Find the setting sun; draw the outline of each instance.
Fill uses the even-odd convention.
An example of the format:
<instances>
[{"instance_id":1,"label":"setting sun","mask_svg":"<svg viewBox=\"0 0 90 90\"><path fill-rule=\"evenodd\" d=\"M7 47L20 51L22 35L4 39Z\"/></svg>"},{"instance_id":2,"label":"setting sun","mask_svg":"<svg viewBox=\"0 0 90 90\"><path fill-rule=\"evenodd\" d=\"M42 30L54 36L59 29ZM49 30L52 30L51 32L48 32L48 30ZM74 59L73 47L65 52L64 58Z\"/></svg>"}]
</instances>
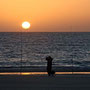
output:
<instances>
[{"instance_id":1,"label":"setting sun","mask_svg":"<svg viewBox=\"0 0 90 90\"><path fill-rule=\"evenodd\" d=\"M27 29L29 29L31 25L30 24L30 23L26 21L22 23L22 28Z\"/></svg>"}]
</instances>

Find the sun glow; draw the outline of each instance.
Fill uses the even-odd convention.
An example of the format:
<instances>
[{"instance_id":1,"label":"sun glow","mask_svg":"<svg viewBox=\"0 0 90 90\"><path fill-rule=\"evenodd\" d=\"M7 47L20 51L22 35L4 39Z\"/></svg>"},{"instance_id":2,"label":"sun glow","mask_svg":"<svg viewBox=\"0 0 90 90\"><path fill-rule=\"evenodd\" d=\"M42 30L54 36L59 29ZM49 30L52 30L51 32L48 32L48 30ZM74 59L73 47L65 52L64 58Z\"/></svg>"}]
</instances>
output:
<instances>
[{"instance_id":1,"label":"sun glow","mask_svg":"<svg viewBox=\"0 0 90 90\"><path fill-rule=\"evenodd\" d=\"M22 28L27 29L29 29L31 25L29 22L26 21L22 23Z\"/></svg>"}]
</instances>

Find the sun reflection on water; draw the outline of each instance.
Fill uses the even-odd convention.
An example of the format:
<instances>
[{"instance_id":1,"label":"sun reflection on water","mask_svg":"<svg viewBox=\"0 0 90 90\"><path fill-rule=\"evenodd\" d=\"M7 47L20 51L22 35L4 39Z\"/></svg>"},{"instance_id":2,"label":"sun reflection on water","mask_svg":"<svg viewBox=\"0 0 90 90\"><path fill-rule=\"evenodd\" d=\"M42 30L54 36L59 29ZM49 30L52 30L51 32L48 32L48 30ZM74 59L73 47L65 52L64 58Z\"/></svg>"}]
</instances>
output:
<instances>
[{"instance_id":1,"label":"sun reflection on water","mask_svg":"<svg viewBox=\"0 0 90 90\"><path fill-rule=\"evenodd\" d=\"M47 72L6 72L4 73L0 73L0 75L47 75ZM90 72L72 72L74 73L70 72L58 72L54 73L57 75L64 74L90 74Z\"/></svg>"}]
</instances>

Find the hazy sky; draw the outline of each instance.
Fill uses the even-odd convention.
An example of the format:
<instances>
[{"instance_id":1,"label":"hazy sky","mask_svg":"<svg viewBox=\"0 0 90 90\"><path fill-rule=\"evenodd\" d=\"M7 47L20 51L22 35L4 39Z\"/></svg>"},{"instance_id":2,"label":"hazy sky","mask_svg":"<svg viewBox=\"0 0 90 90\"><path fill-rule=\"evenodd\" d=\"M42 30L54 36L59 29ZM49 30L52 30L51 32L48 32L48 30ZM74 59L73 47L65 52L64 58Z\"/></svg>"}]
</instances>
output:
<instances>
[{"instance_id":1,"label":"hazy sky","mask_svg":"<svg viewBox=\"0 0 90 90\"><path fill-rule=\"evenodd\" d=\"M21 23L24 21L29 21L31 24L30 32L63 32L67 32L74 31L72 32L79 31L90 31L90 0L0 0L0 31L3 32L8 32L6 31L14 32L21 31Z\"/></svg>"}]
</instances>

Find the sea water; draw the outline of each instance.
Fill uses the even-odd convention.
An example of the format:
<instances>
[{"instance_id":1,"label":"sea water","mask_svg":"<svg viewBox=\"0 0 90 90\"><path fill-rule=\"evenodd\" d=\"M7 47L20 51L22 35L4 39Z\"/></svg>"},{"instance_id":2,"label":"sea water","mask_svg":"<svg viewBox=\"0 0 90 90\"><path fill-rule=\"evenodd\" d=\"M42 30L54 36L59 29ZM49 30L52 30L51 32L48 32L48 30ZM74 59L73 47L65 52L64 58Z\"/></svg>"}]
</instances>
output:
<instances>
[{"instance_id":1,"label":"sea water","mask_svg":"<svg viewBox=\"0 0 90 90\"><path fill-rule=\"evenodd\" d=\"M90 32L30 32L26 33L26 32L21 33L19 32L1 32L0 35L0 67L20 67L22 65L24 67L46 67L47 63L47 61L45 60L47 56L51 56L53 59L53 67L61 68L62 67L72 67L73 64L73 67L85 69L86 67L86 69L90 68Z\"/></svg>"}]
</instances>

